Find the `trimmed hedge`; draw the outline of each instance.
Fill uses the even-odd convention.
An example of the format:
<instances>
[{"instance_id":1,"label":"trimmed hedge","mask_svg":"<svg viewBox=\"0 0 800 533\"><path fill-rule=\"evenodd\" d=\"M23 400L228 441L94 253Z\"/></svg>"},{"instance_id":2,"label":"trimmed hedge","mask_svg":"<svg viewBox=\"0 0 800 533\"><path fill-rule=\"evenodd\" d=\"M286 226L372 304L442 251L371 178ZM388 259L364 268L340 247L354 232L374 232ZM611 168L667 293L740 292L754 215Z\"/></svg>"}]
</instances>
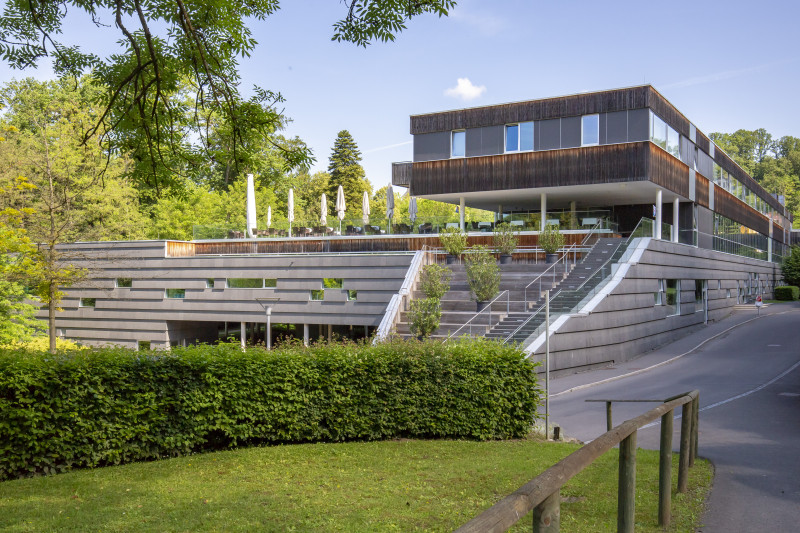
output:
<instances>
[{"instance_id":1,"label":"trimmed hedge","mask_svg":"<svg viewBox=\"0 0 800 533\"><path fill-rule=\"evenodd\" d=\"M800 288L793 286L777 286L774 291L774 295L776 300L785 300L790 301L797 300L800 296Z\"/></svg>"},{"instance_id":2,"label":"trimmed hedge","mask_svg":"<svg viewBox=\"0 0 800 533\"><path fill-rule=\"evenodd\" d=\"M486 341L444 343L394 342L376 345L334 344L311 348L291 347L268 352L258 348L242 352L238 345L198 346L163 352L137 352L119 348L70 352L57 355L19 350L0 351L0 479L159 458L248 444L385 439L401 437L493 439L522 437L529 433L540 398L533 366L518 349Z\"/></svg>"}]
</instances>

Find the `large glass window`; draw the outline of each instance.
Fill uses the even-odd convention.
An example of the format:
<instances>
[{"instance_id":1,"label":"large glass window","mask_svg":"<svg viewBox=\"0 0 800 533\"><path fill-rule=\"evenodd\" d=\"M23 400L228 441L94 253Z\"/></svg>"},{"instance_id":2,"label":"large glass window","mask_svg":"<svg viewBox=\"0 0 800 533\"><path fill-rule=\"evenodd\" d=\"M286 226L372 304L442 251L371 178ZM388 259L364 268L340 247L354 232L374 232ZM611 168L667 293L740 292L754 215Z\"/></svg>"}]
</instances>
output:
<instances>
[{"instance_id":1,"label":"large glass window","mask_svg":"<svg viewBox=\"0 0 800 533\"><path fill-rule=\"evenodd\" d=\"M587 115L582 117L582 146L599 145L599 115L595 114L593 115Z\"/></svg>"},{"instance_id":2,"label":"large glass window","mask_svg":"<svg viewBox=\"0 0 800 533\"><path fill-rule=\"evenodd\" d=\"M665 304L668 308L669 315L680 315L680 280L668 279L665 282L665 291L664 300Z\"/></svg>"},{"instance_id":3,"label":"large glass window","mask_svg":"<svg viewBox=\"0 0 800 533\"><path fill-rule=\"evenodd\" d=\"M454 157L465 157L465 131L461 130L461 131L452 131L451 156Z\"/></svg>"},{"instance_id":4,"label":"large glass window","mask_svg":"<svg viewBox=\"0 0 800 533\"><path fill-rule=\"evenodd\" d=\"M667 148L667 125L661 118L651 112L651 141L666 150Z\"/></svg>"},{"instance_id":5,"label":"large glass window","mask_svg":"<svg viewBox=\"0 0 800 533\"><path fill-rule=\"evenodd\" d=\"M680 136L677 131L667 125L667 151L675 157L680 159Z\"/></svg>"},{"instance_id":6,"label":"large glass window","mask_svg":"<svg viewBox=\"0 0 800 533\"><path fill-rule=\"evenodd\" d=\"M524 122L522 123L506 125L506 152L527 151L532 151L534 143L534 122Z\"/></svg>"}]
</instances>

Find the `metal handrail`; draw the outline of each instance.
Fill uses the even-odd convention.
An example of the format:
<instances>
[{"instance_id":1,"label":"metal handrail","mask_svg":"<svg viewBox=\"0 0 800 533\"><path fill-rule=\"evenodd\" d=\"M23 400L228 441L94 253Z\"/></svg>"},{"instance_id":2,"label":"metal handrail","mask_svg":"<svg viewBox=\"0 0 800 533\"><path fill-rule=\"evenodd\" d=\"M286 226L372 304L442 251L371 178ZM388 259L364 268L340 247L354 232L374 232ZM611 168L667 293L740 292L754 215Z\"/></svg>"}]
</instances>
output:
<instances>
[{"instance_id":1,"label":"metal handrail","mask_svg":"<svg viewBox=\"0 0 800 533\"><path fill-rule=\"evenodd\" d=\"M635 418L625 421L571 454L456 530L460 533L474 533L490 531L506 531L533 510L533 532L558 532L560 524L560 489L571 479L589 466L601 456L619 444L619 483L617 517L617 532L634 533L634 523L636 476L636 442L638 429L660 418L661 423L660 444L658 523L664 528L671 522L672 458L672 449L674 410L681 406L682 411L677 489L679 493L687 492L689 467L693 466L698 453L699 391L695 390L666 400L660 405Z\"/></svg>"},{"instance_id":2,"label":"metal handrail","mask_svg":"<svg viewBox=\"0 0 800 533\"><path fill-rule=\"evenodd\" d=\"M538 292L541 296L541 279L552 269L551 276L552 274L552 284L555 284L555 277L556 271L555 267L562 261L564 261L564 272L566 273L568 268L566 260L570 251L568 249L558 260L535 278L525 287L524 300L525 309L527 309L528 304L527 295L528 290L534 283L539 282Z\"/></svg>"},{"instance_id":3,"label":"metal handrail","mask_svg":"<svg viewBox=\"0 0 800 533\"><path fill-rule=\"evenodd\" d=\"M512 332L504 338L503 343L508 342L511 338L531 321L533 317L542 312L547 304L543 303L536 311L532 312L528 319L527 319ZM557 296L562 291L560 289L550 295L551 300Z\"/></svg>"},{"instance_id":4,"label":"metal handrail","mask_svg":"<svg viewBox=\"0 0 800 533\"><path fill-rule=\"evenodd\" d=\"M472 335L472 321L476 319L480 315L488 310L489 316L489 320L488 325L490 329L492 326L492 305L505 294L507 301L507 315L510 311L510 294L509 290L505 290L500 293L483 309L477 313L454 332L450 334L444 342L448 341L464 328L468 325L470 326L469 335Z\"/></svg>"}]
</instances>

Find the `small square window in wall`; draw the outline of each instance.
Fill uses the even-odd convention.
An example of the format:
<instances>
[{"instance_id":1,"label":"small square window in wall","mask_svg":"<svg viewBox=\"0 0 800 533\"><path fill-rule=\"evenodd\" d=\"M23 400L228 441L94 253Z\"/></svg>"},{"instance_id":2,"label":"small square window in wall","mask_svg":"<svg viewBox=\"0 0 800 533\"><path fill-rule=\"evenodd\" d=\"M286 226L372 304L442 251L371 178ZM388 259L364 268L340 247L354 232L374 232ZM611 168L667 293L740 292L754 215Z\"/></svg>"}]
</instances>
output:
<instances>
[{"instance_id":1,"label":"small square window in wall","mask_svg":"<svg viewBox=\"0 0 800 533\"><path fill-rule=\"evenodd\" d=\"M357 290L347 290L347 297L348 301L353 301L357 300Z\"/></svg>"},{"instance_id":2,"label":"small square window in wall","mask_svg":"<svg viewBox=\"0 0 800 533\"><path fill-rule=\"evenodd\" d=\"M310 300L315 301L320 301L324 300L324 289L320 289L322 290L311 290L310 293Z\"/></svg>"},{"instance_id":3,"label":"small square window in wall","mask_svg":"<svg viewBox=\"0 0 800 533\"><path fill-rule=\"evenodd\" d=\"M265 278L264 281L264 287L267 288L276 288L277 286L277 279L273 278Z\"/></svg>"},{"instance_id":4,"label":"small square window in wall","mask_svg":"<svg viewBox=\"0 0 800 533\"><path fill-rule=\"evenodd\" d=\"M215 279L211 278L207 278L209 279L206 279L206 288L209 288L213 289L215 285Z\"/></svg>"},{"instance_id":5,"label":"small square window in wall","mask_svg":"<svg viewBox=\"0 0 800 533\"><path fill-rule=\"evenodd\" d=\"M138 342L137 346L139 351L150 350L151 348L151 341L138 341Z\"/></svg>"},{"instance_id":6,"label":"small square window in wall","mask_svg":"<svg viewBox=\"0 0 800 533\"><path fill-rule=\"evenodd\" d=\"M343 286L343 278L323 278L323 287L327 289L341 289Z\"/></svg>"},{"instance_id":7,"label":"small square window in wall","mask_svg":"<svg viewBox=\"0 0 800 533\"><path fill-rule=\"evenodd\" d=\"M166 298L181 299L185 298L185 289L167 288L169 289L165 289L165 294Z\"/></svg>"},{"instance_id":8,"label":"small square window in wall","mask_svg":"<svg viewBox=\"0 0 800 533\"><path fill-rule=\"evenodd\" d=\"M263 288L264 284L263 278L227 278L227 287L229 288L244 289Z\"/></svg>"},{"instance_id":9,"label":"small square window in wall","mask_svg":"<svg viewBox=\"0 0 800 533\"><path fill-rule=\"evenodd\" d=\"M96 306L96 299L94 298L80 298L79 305L80 307L84 307L93 308Z\"/></svg>"},{"instance_id":10,"label":"small square window in wall","mask_svg":"<svg viewBox=\"0 0 800 533\"><path fill-rule=\"evenodd\" d=\"M582 138L581 145L584 146L599 145L599 116L597 113L592 115L587 115L582 117L582 126L581 124Z\"/></svg>"},{"instance_id":11,"label":"small square window in wall","mask_svg":"<svg viewBox=\"0 0 800 533\"><path fill-rule=\"evenodd\" d=\"M451 138L451 157L465 157L465 131L461 130L462 131L453 131Z\"/></svg>"},{"instance_id":12,"label":"small square window in wall","mask_svg":"<svg viewBox=\"0 0 800 533\"><path fill-rule=\"evenodd\" d=\"M117 278L115 283L116 287L121 288L128 288L132 287L132 279L130 278Z\"/></svg>"},{"instance_id":13,"label":"small square window in wall","mask_svg":"<svg viewBox=\"0 0 800 533\"><path fill-rule=\"evenodd\" d=\"M665 304L669 309L669 315L680 315L680 280L668 279L665 282Z\"/></svg>"}]
</instances>

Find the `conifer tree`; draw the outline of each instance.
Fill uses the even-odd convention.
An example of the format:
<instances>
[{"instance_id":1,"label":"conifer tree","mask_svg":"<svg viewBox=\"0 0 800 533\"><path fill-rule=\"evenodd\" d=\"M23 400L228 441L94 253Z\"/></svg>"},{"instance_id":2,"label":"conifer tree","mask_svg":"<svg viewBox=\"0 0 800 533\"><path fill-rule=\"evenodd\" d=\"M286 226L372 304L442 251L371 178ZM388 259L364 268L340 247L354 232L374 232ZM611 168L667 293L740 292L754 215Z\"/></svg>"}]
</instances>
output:
<instances>
[{"instance_id":1,"label":"conifer tree","mask_svg":"<svg viewBox=\"0 0 800 533\"><path fill-rule=\"evenodd\" d=\"M350 133L345 129L338 133L329 161L328 173L330 174L328 193L335 210L335 201L339 185L343 186L347 210L350 216L360 210L363 193L366 191L371 196L372 184L366 179L364 169L360 164L361 154L355 141Z\"/></svg>"}]
</instances>

